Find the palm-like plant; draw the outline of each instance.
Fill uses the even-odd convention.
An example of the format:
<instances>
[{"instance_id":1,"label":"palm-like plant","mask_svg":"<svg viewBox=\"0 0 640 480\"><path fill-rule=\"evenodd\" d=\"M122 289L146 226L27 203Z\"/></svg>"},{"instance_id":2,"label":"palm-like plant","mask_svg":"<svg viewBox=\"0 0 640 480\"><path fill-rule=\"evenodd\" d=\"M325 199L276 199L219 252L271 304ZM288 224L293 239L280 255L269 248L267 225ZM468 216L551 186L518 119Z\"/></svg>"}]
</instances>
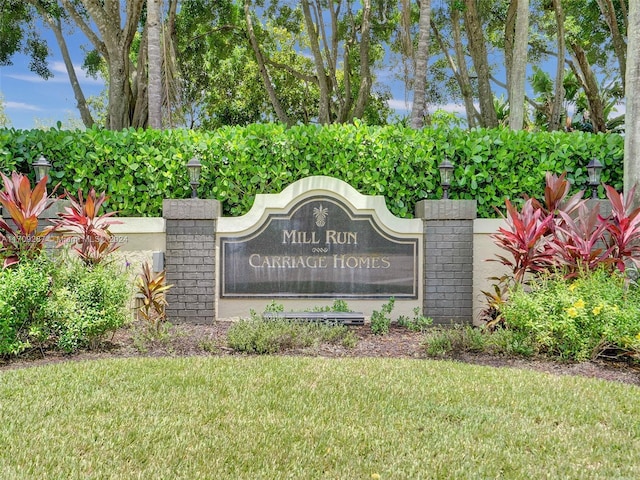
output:
<instances>
[{"instance_id":1,"label":"palm-like plant","mask_svg":"<svg viewBox=\"0 0 640 480\"><path fill-rule=\"evenodd\" d=\"M114 237L108 228L112 225L122 223L112 217L118 212L110 212L100 215L99 210L108 198L103 191L98 197L94 189L91 189L84 200L82 190L78 190L78 198L74 197L65 192L71 205L64 208L63 212L58 213L59 219L52 222L62 233L67 233L76 238L76 242L73 248L86 265L95 265L101 262L111 253L120 247L112 241Z\"/></svg>"},{"instance_id":2,"label":"palm-like plant","mask_svg":"<svg viewBox=\"0 0 640 480\"><path fill-rule=\"evenodd\" d=\"M138 276L136 284L139 292L142 296L142 305L139 309L139 312L142 317L153 329L156 334L159 334L161 326L166 322L166 309L167 303L165 293L174 285L166 285L166 270L154 274L146 261L142 266L142 273Z\"/></svg>"},{"instance_id":3,"label":"palm-like plant","mask_svg":"<svg viewBox=\"0 0 640 480\"><path fill-rule=\"evenodd\" d=\"M47 177L43 178L32 190L28 177L14 171L10 178L0 172L4 187L0 194L0 201L5 211L10 215L14 227L0 218L0 255L4 260L4 268L18 263L21 258L33 258L39 254L47 236L55 230L55 225L38 232L39 216L53 204L52 195L47 195Z\"/></svg>"}]
</instances>

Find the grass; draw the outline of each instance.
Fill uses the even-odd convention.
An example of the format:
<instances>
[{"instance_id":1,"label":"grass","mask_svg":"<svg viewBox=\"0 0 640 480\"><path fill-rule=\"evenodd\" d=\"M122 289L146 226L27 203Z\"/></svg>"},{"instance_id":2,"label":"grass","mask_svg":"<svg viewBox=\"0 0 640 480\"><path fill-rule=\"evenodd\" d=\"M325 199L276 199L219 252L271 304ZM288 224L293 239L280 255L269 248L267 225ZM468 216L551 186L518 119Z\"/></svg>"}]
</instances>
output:
<instances>
[{"instance_id":1,"label":"grass","mask_svg":"<svg viewBox=\"0 0 640 480\"><path fill-rule=\"evenodd\" d=\"M640 478L640 391L637 387L598 380L444 362L368 358L340 359L272 357L195 357L122 359L58 364L0 373L0 479L81 478L261 479L290 478L393 479L420 478Z\"/></svg>"}]
</instances>

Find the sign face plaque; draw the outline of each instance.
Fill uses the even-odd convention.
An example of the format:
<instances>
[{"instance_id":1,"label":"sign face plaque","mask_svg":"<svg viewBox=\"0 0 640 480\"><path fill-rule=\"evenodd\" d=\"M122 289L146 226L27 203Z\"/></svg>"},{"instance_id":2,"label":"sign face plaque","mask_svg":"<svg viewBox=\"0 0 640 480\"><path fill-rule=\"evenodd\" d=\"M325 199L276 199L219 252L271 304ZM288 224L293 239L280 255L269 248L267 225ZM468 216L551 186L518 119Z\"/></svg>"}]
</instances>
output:
<instances>
[{"instance_id":1,"label":"sign face plaque","mask_svg":"<svg viewBox=\"0 0 640 480\"><path fill-rule=\"evenodd\" d=\"M361 298L394 297L416 299L418 295L418 238L397 237L389 234L377 224L373 215L356 213L339 199L324 195L304 198L285 213L270 213L259 229L250 235L239 237L220 236L221 284L221 297L346 297Z\"/></svg>"}]
</instances>

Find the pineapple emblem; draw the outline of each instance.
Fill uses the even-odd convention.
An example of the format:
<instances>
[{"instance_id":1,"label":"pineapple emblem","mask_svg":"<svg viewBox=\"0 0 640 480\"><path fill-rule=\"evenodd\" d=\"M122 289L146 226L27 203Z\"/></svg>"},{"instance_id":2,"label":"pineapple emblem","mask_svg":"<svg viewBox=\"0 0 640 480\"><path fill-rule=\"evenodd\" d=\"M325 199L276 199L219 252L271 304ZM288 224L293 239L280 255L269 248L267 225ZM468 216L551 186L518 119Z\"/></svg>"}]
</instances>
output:
<instances>
[{"instance_id":1,"label":"pineapple emblem","mask_svg":"<svg viewBox=\"0 0 640 480\"><path fill-rule=\"evenodd\" d=\"M327 217L328 215L328 209L323 207L320 203L319 207L315 207L313 210L313 215L315 219L315 222L318 227L322 227L325 226Z\"/></svg>"}]
</instances>

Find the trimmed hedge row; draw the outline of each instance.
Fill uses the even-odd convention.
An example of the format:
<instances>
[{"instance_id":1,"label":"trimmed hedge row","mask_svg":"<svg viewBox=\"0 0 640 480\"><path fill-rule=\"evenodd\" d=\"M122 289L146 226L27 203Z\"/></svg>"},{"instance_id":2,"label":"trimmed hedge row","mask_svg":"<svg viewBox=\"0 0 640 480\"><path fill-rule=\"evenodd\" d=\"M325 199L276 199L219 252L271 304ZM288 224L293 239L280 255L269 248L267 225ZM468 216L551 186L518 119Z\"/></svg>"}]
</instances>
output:
<instances>
[{"instance_id":1,"label":"trimmed hedge row","mask_svg":"<svg viewBox=\"0 0 640 480\"><path fill-rule=\"evenodd\" d=\"M613 134L515 132L505 129L488 130L428 129L417 131L399 126L374 127L358 125L298 126L288 129L278 124L257 124L244 127L227 127L212 131L175 130L163 131L129 129L119 132L95 129L84 131L0 129L0 169L5 172L14 171L31 172L30 164L42 154L53 163L52 178L68 190L87 189L91 186L110 195L108 210L117 210L126 216L160 216L163 198L188 198L190 191L185 164L194 154L200 157L203 167L199 197L221 199L225 215L239 216L249 211L256 193L277 193L296 180L311 175L326 175L342 179L364 194L385 195L390 211L401 217L411 217L417 200L442 197L437 166L446 155L455 165L455 182L450 191L450 198L477 199L480 217L496 217L494 206L503 206L505 198L518 199L525 193L539 197L543 196L545 172L569 172L569 178L577 188L585 188L587 181L585 165L595 156L605 165L601 180L621 190L623 181L623 137Z\"/></svg>"}]
</instances>

